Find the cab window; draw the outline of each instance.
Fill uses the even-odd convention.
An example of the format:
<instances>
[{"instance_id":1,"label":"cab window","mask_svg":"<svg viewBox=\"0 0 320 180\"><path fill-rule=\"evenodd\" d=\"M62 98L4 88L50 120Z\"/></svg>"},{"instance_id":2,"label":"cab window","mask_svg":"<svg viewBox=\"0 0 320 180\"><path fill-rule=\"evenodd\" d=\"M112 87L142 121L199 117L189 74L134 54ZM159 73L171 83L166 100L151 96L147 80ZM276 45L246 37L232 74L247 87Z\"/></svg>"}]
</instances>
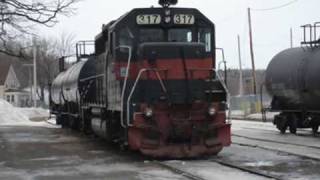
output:
<instances>
[{"instance_id":1,"label":"cab window","mask_svg":"<svg viewBox=\"0 0 320 180\"><path fill-rule=\"evenodd\" d=\"M121 30L120 29L119 36L119 46L131 46L131 47L133 46L134 36L130 29L127 27L125 28ZM120 51L126 51L125 49L121 48L120 47Z\"/></svg>"},{"instance_id":2,"label":"cab window","mask_svg":"<svg viewBox=\"0 0 320 180\"><path fill-rule=\"evenodd\" d=\"M210 29L208 28L201 28L199 29L198 38L198 42L204 43L205 45L206 52L211 52L212 50L212 34Z\"/></svg>"},{"instance_id":3,"label":"cab window","mask_svg":"<svg viewBox=\"0 0 320 180\"><path fill-rule=\"evenodd\" d=\"M162 29L158 29L154 28L155 29L141 29L140 32L140 43L147 42L163 42L164 40L164 31Z\"/></svg>"},{"instance_id":4,"label":"cab window","mask_svg":"<svg viewBox=\"0 0 320 180\"><path fill-rule=\"evenodd\" d=\"M169 29L168 32L168 41L171 42L192 42L192 31L189 29Z\"/></svg>"}]
</instances>

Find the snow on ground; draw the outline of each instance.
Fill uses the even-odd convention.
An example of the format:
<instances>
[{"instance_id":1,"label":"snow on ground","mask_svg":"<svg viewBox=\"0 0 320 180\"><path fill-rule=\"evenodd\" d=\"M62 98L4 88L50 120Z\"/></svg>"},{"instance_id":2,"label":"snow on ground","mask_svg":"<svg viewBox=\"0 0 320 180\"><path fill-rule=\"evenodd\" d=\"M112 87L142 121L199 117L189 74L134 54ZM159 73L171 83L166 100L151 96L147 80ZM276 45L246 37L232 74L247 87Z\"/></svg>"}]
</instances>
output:
<instances>
[{"instance_id":1,"label":"snow on ground","mask_svg":"<svg viewBox=\"0 0 320 180\"><path fill-rule=\"evenodd\" d=\"M319 150L320 146L319 136L314 137L311 129L298 129L297 134L291 134L288 132L285 134L281 134L277 128L270 122L263 123L263 122L252 121L232 120L232 142L236 144L240 144L242 145L246 144L255 147L259 147L288 153L301 155L320 160L320 154Z\"/></svg>"},{"instance_id":2,"label":"snow on ground","mask_svg":"<svg viewBox=\"0 0 320 180\"><path fill-rule=\"evenodd\" d=\"M49 111L41 108L18 108L19 111L25 115L32 121L41 121L48 119L49 115Z\"/></svg>"},{"instance_id":3,"label":"snow on ground","mask_svg":"<svg viewBox=\"0 0 320 180\"><path fill-rule=\"evenodd\" d=\"M240 110L232 110L230 114L231 119L249 120L261 121L262 119L262 115L261 113L257 113L246 115L245 116L245 112ZM266 117L267 121L273 121L275 115L280 114L277 112L266 112Z\"/></svg>"},{"instance_id":4,"label":"snow on ground","mask_svg":"<svg viewBox=\"0 0 320 180\"><path fill-rule=\"evenodd\" d=\"M46 110L38 108L18 108L11 105L11 104L4 100L0 99L0 126L38 126L51 127L55 127L53 126L44 121L47 120L49 116L49 112Z\"/></svg>"},{"instance_id":5,"label":"snow on ground","mask_svg":"<svg viewBox=\"0 0 320 180\"><path fill-rule=\"evenodd\" d=\"M106 163L105 161L109 162L108 158L104 159L99 159L85 160L79 157L75 156L73 157L68 156L64 157L54 157L46 159L30 159L29 162L31 164L35 161L42 161L47 164L51 164L50 168L45 166L42 168L30 170L26 169L19 169L8 167L9 166L0 165L0 177L5 177L8 179L25 179L30 180L42 178L43 179L87 179L130 179L153 180L178 180L185 179L181 177L181 176L171 172L157 167L153 167L142 165L138 163ZM29 163L25 161L24 163ZM66 166L62 168L61 166Z\"/></svg>"},{"instance_id":6,"label":"snow on ground","mask_svg":"<svg viewBox=\"0 0 320 180\"><path fill-rule=\"evenodd\" d=\"M250 129L263 130L272 130L277 131L275 126L270 122L260 122L254 121L236 120L232 120L232 130L246 130Z\"/></svg>"}]
</instances>

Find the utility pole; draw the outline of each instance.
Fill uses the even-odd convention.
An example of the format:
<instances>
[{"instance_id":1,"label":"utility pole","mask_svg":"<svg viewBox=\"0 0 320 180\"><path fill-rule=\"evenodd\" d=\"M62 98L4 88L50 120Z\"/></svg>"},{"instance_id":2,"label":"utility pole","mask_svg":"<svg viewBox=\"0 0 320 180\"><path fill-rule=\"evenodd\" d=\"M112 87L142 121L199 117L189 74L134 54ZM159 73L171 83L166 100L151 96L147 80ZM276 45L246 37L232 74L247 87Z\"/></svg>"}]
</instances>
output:
<instances>
[{"instance_id":1,"label":"utility pole","mask_svg":"<svg viewBox=\"0 0 320 180\"><path fill-rule=\"evenodd\" d=\"M248 10L248 15L249 27L249 31L250 45L250 49L252 65L252 73L253 81L252 83L254 95L258 94L257 93L256 80L255 63L254 55L253 44L252 28L251 15L251 11L249 7Z\"/></svg>"},{"instance_id":2,"label":"utility pole","mask_svg":"<svg viewBox=\"0 0 320 180\"><path fill-rule=\"evenodd\" d=\"M291 27L290 30L290 47L293 48L293 31Z\"/></svg>"},{"instance_id":3,"label":"utility pole","mask_svg":"<svg viewBox=\"0 0 320 180\"><path fill-rule=\"evenodd\" d=\"M238 47L239 61L240 75L239 86L240 86L239 90L240 88L239 92L239 96L243 96L244 92L243 91L243 79L242 66L241 51L240 37L238 34Z\"/></svg>"},{"instance_id":4,"label":"utility pole","mask_svg":"<svg viewBox=\"0 0 320 180\"><path fill-rule=\"evenodd\" d=\"M33 37L33 81L34 89L33 87L34 93L33 95L34 107L37 107L37 97L36 99L37 93L37 63L36 65L37 57L37 50L36 39L37 38Z\"/></svg>"}]
</instances>

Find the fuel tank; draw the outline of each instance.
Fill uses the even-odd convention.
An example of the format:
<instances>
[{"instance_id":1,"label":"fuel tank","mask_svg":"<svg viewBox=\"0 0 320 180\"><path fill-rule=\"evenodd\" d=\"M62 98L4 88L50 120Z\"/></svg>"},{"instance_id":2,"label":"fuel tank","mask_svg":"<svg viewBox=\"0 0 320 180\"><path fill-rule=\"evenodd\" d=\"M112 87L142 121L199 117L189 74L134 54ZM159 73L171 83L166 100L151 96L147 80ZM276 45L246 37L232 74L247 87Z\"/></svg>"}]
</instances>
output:
<instances>
[{"instance_id":1,"label":"fuel tank","mask_svg":"<svg viewBox=\"0 0 320 180\"><path fill-rule=\"evenodd\" d=\"M96 75L95 70L94 58L91 58L85 61L80 61L73 65L65 71L60 73L55 79L52 84L51 91L51 98L53 103L61 105L65 104L65 102L71 102L75 103L79 102L80 96L91 96L92 90L94 83L92 83L93 79L90 79L90 77L94 77Z\"/></svg>"},{"instance_id":2,"label":"fuel tank","mask_svg":"<svg viewBox=\"0 0 320 180\"><path fill-rule=\"evenodd\" d=\"M293 48L282 51L273 58L268 66L266 73L266 85L268 93L273 96L272 109L275 110L295 110L299 109L314 110L320 110L320 78L319 74L320 70L320 48L298 47L300 48Z\"/></svg>"}]
</instances>

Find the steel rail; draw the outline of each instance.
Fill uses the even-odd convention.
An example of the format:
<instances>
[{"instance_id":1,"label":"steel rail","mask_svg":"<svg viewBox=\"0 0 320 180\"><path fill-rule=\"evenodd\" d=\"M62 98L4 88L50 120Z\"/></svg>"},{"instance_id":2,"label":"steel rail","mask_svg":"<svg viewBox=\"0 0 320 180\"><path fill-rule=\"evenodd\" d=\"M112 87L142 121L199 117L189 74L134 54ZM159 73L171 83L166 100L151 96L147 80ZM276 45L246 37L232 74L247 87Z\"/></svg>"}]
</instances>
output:
<instances>
[{"instance_id":1,"label":"steel rail","mask_svg":"<svg viewBox=\"0 0 320 180\"><path fill-rule=\"evenodd\" d=\"M258 170L256 170L240 166L233 163L228 162L216 159L212 160L209 161L215 162L221 165L235 169L241 170L241 171L256 175L276 180L284 180L284 178L283 178L269 174L270 173L264 173Z\"/></svg>"},{"instance_id":2,"label":"steel rail","mask_svg":"<svg viewBox=\"0 0 320 180\"><path fill-rule=\"evenodd\" d=\"M231 163L220 160L214 159L213 161L212 159L209 161L214 162L220 164L220 165L228 167L233 169L237 169L241 171L256 175L258 176L276 180L284 180L283 178L266 173L264 173L260 171L251 169L244 167ZM154 163L170 171L175 173L192 180L207 180L203 178L190 173L180 169L158 161L154 161Z\"/></svg>"},{"instance_id":3,"label":"steel rail","mask_svg":"<svg viewBox=\"0 0 320 180\"><path fill-rule=\"evenodd\" d=\"M295 143L291 143L287 142L279 141L272 140L259 138L250 137L242 135L232 134L232 136L242 138L248 139L250 140L261 141L273 143L288 145L303 147L305 147L315 149L320 149L320 147L316 146L308 145L304 145Z\"/></svg>"},{"instance_id":4,"label":"steel rail","mask_svg":"<svg viewBox=\"0 0 320 180\"><path fill-rule=\"evenodd\" d=\"M153 161L153 163L157 165L174 173L182 176L188 179L193 180L207 180L203 178L190 173L185 171L169 165L162 162L157 161Z\"/></svg>"}]
</instances>

